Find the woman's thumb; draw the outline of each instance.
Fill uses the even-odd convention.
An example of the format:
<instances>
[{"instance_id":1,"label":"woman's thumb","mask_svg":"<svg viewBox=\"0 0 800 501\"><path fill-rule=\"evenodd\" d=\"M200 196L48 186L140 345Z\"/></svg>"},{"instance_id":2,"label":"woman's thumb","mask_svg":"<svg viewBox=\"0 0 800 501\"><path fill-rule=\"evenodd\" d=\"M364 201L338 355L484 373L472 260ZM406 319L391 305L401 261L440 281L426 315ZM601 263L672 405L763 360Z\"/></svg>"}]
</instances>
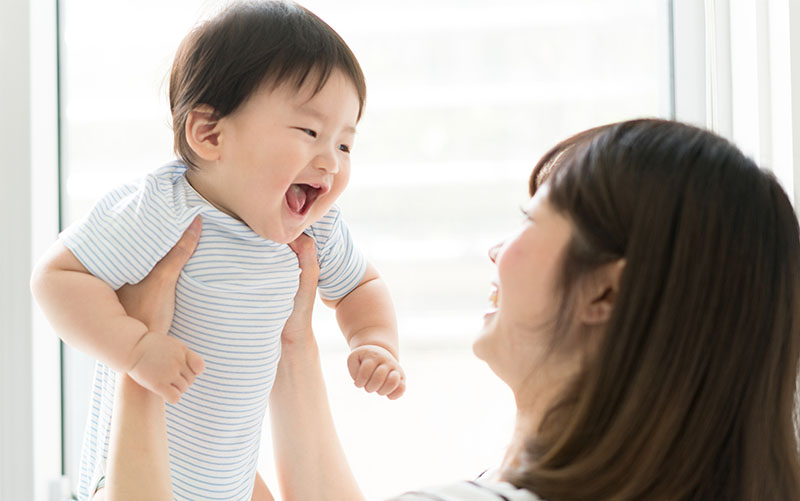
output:
<instances>
[{"instance_id":1,"label":"woman's thumb","mask_svg":"<svg viewBox=\"0 0 800 501\"><path fill-rule=\"evenodd\" d=\"M198 215L185 231L177 243L165 256L157 266L165 268L172 274L177 276L183 268L195 250L199 240L202 226L202 218Z\"/></svg>"}]
</instances>

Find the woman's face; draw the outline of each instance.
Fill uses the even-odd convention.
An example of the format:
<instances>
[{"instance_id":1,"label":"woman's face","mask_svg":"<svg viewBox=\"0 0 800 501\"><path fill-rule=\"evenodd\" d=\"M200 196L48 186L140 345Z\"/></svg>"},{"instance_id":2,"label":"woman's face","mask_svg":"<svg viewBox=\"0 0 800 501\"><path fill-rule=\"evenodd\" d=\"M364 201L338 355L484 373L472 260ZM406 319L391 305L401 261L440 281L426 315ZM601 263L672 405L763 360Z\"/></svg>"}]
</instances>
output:
<instances>
[{"instance_id":1,"label":"woman's face","mask_svg":"<svg viewBox=\"0 0 800 501\"><path fill-rule=\"evenodd\" d=\"M540 362L544 361L560 297L557 288L557 278L560 270L561 258L571 237L572 229L569 221L553 209L548 200L549 187L544 183L524 207L525 218L518 230L506 240L490 249L489 256L498 269L493 282L489 309L484 317L484 326L474 343L473 350L478 357L487 362L494 372L514 389L517 383L525 380Z\"/></svg>"}]
</instances>

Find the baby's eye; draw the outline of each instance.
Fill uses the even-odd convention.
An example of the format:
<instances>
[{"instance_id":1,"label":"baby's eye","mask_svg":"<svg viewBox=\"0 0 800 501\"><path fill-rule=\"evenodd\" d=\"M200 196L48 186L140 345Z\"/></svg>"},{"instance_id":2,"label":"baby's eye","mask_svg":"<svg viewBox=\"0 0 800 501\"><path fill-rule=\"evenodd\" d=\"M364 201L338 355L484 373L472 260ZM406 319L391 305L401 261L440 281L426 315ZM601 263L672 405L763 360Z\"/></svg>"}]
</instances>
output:
<instances>
[{"instance_id":1,"label":"baby's eye","mask_svg":"<svg viewBox=\"0 0 800 501\"><path fill-rule=\"evenodd\" d=\"M338 148L339 148L339 150L344 152L346 153L350 153L350 146L344 144L340 144Z\"/></svg>"},{"instance_id":2,"label":"baby's eye","mask_svg":"<svg viewBox=\"0 0 800 501\"><path fill-rule=\"evenodd\" d=\"M311 129L304 128L300 127L297 128L297 129L312 137L316 138L317 136L317 132Z\"/></svg>"}]
</instances>

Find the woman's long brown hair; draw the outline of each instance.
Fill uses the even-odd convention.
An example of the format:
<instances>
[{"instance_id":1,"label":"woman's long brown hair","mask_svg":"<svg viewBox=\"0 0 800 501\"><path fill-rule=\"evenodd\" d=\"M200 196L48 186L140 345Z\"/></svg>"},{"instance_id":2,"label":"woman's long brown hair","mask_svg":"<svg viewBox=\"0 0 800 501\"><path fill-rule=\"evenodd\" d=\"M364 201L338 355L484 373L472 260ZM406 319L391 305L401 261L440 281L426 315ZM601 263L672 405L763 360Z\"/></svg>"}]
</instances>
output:
<instances>
[{"instance_id":1,"label":"woman's long brown hair","mask_svg":"<svg viewBox=\"0 0 800 501\"><path fill-rule=\"evenodd\" d=\"M567 298L580 279L601 265L624 257L626 263L615 307L598 348L562 400L555 405L527 446L518 468L503 472L506 479L550 501L598 499L756 499L779 500L800 499L800 465L794 413L800 351L800 239L797 220L788 198L772 174L760 169L727 141L707 131L675 122L639 119L589 130L559 143L539 161L531 176L531 194L545 181L550 185L550 203L572 220L575 230L564 260L561 287Z\"/></svg>"}]
</instances>

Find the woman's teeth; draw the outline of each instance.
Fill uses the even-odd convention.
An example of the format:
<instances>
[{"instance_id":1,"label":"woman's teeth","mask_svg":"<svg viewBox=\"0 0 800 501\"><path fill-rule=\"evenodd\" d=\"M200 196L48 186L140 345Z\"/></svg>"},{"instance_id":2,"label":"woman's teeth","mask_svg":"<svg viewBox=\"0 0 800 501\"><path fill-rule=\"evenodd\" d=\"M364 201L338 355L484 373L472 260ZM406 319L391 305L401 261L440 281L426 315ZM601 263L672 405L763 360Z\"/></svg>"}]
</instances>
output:
<instances>
[{"instance_id":1,"label":"woman's teeth","mask_svg":"<svg viewBox=\"0 0 800 501\"><path fill-rule=\"evenodd\" d=\"M490 294L489 297L489 302L492 307L497 308L498 304L498 293L497 289L493 289Z\"/></svg>"}]
</instances>

